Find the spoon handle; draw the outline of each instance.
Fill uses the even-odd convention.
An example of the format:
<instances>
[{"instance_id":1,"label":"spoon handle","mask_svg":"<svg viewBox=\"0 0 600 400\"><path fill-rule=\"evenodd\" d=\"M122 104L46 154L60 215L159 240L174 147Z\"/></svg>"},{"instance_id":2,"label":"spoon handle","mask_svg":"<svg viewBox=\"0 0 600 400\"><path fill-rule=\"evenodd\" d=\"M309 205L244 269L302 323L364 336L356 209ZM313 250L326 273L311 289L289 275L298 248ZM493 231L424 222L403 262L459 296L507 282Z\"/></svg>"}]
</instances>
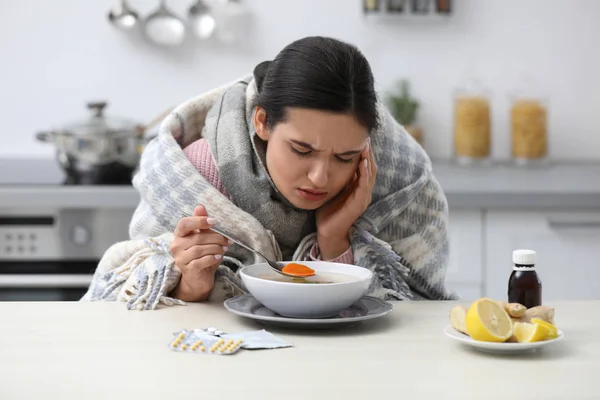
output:
<instances>
[{"instance_id":1,"label":"spoon handle","mask_svg":"<svg viewBox=\"0 0 600 400\"><path fill-rule=\"evenodd\" d=\"M227 238L248 250L257 254L262 257L262 258L268 262L270 261L261 253L245 244L238 239L231 235L221 230L220 228L212 227L213 228L209 228L214 232L217 233Z\"/></svg>"},{"instance_id":2,"label":"spoon handle","mask_svg":"<svg viewBox=\"0 0 600 400\"><path fill-rule=\"evenodd\" d=\"M299 277L295 275L287 273L282 270L283 266L279 263L271 260L266 257L258 251L250 247L238 239L231 235L221 230L220 228L213 227L209 228L214 232L219 234L227 238L241 246L246 249L257 254L267 262L267 263L272 269L280 274L294 278L299 278L304 279L303 277Z\"/></svg>"}]
</instances>

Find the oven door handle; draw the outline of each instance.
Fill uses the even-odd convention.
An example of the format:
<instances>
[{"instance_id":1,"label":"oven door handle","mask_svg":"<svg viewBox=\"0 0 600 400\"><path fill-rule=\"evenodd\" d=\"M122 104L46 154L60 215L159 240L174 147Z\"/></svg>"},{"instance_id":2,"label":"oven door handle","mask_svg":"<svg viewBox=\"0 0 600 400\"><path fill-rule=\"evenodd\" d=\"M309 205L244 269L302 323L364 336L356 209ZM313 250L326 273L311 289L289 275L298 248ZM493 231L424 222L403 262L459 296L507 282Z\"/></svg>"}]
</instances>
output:
<instances>
[{"instance_id":1,"label":"oven door handle","mask_svg":"<svg viewBox=\"0 0 600 400\"><path fill-rule=\"evenodd\" d=\"M0 274L0 288L87 288L92 281L93 275L89 274L6 274L4 275Z\"/></svg>"}]
</instances>

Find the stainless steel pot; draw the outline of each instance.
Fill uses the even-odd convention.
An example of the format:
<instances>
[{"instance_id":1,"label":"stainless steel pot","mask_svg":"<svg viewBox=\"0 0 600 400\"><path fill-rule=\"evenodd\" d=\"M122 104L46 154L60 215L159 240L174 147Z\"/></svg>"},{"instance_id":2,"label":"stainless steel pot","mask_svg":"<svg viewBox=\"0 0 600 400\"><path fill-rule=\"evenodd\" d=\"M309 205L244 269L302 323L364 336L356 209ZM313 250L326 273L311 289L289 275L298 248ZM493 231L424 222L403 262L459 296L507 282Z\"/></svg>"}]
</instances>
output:
<instances>
[{"instance_id":1,"label":"stainless steel pot","mask_svg":"<svg viewBox=\"0 0 600 400\"><path fill-rule=\"evenodd\" d=\"M100 184L113 184L130 183L131 176L139 161L141 152L148 139L144 138L145 129L143 125L127 119L119 118L109 118L105 116L106 102L91 102L86 105L90 112L90 116L85 120L76 122L55 130L39 132L35 136L40 141L54 144L56 148L57 161L67 174L67 183Z\"/></svg>"}]
</instances>

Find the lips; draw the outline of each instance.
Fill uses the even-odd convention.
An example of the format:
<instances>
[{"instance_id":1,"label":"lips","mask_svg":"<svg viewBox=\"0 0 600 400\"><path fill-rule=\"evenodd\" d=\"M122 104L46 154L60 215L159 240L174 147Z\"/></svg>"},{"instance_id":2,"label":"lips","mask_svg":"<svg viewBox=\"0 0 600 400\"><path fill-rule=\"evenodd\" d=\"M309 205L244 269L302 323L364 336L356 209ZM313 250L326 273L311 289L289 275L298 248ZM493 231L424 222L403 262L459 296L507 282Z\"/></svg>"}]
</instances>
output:
<instances>
[{"instance_id":1,"label":"lips","mask_svg":"<svg viewBox=\"0 0 600 400\"><path fill-rule=\"evenodd\" d=\"M300 190L306 192L310 194L317 195L326 195L327 193L327 192L315 190L308 189L302 188L300 188Z\"/></svg>"},{"instance_id":2,"label":"lips","mask_svg":"<svg viewBox=\"0 0 600 400\"><path fill-rule=\"evenodd\" d=\"M325 198L327 194L327 192L319 191L310 189L300 188L298 190L299 195L305 199L311 201L319 201Z\"/></svg>"}]
</instances>

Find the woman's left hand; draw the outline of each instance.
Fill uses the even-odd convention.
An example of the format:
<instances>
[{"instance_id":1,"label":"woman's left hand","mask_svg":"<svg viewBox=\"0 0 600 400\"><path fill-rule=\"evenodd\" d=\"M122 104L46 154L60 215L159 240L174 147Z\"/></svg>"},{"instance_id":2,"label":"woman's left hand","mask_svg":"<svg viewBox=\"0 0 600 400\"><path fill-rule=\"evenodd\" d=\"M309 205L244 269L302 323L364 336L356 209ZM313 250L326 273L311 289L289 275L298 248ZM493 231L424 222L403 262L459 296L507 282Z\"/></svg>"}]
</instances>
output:
<instances>
[{"instance_id":1,"label":"woman's left hand","mask_svg":"<svg viewBox=\"0 0 600 400\"><path fill-rule=\"evenodd\" d=\"M353 223L361 216L371 203L372 193L376 178L377 168L369 140L360 155L359 165L357 171L345 190L330 202L317 210L316 215L317 236L323 259L327 259L324 253L330 253L329 258L335 258L345 251L349 245L348 232ZM339 247L343 245L347 246L339 252L339 248L333 251L333 247ZM332 251L326 251L328 247L332 247ZM333 246L328 246L329 242Z\"/></svg>"}]
</instances>

